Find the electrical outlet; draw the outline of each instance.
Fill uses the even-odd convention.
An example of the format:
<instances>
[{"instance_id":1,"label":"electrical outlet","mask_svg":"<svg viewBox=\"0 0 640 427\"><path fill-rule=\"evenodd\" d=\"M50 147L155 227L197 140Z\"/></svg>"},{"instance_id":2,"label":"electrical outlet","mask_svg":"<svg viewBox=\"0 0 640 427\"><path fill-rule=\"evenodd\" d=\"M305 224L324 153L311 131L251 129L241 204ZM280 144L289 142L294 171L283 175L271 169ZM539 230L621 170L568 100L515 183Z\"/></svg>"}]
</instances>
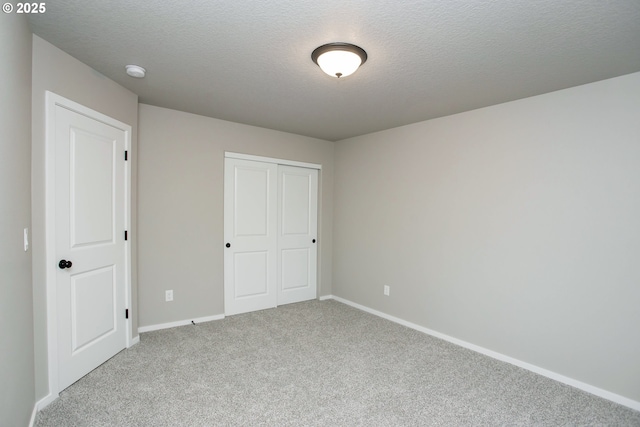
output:
<instances>
[{"instance_id":1,"label":"electrical outlet","mask_svg":"<svg viewBox=\"0 0 640 427\"><path fill-rule=\"evenodd\" d=\"M166 302L173 301L173 290L166 290L165 293L165 300Z\"/></svg>"},{"instance_id":2,"label":"electrical outlet","mask_svg":"<svg viewBox=\"0 0 640 427\"><path fill-rule=\"evenodd\" d=\"M390 294L390 286L386 285L384 287L384 294L385 296L389 296Z\"/></svg>"}]
</instances>

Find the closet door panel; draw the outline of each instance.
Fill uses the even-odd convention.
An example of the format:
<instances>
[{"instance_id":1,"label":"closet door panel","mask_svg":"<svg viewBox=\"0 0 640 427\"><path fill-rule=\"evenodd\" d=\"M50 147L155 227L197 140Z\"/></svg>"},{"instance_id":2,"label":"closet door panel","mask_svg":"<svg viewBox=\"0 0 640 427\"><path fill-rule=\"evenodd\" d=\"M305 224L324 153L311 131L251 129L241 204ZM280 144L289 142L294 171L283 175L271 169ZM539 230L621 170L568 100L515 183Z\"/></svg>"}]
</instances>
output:
<instances>
[{"instance_id":1,"label":"closet door panel","mask_svg":"<svg viewBox=\"0 0 640 427\"><path fill-rule=\"evenodd\" d=\"M278 170L279 201L278 224L278 305L303 301L317 298L317 202L318 192L318 171L314 169L279 165Z\"/></svg>"},{"instance_id":2,"label":"closet door panel","mask_svg":"<svg viewBox=\"0 0 640 427\"><path fill-rule=\"evenodd\" d=\"M225 162L224 218L225 237L224 276L225 314L230 315L275 307L277 303L277 190L277 164L227 158Z\"/></svg>"}]
</instances>

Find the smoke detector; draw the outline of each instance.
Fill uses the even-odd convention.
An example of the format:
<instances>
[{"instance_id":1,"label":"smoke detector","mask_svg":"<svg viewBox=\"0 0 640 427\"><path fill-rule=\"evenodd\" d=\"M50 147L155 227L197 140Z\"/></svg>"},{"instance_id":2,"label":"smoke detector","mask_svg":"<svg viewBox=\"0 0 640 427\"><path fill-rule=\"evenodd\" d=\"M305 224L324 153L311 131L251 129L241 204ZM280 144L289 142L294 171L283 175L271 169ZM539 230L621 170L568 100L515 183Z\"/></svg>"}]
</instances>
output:
<instances>
[{"instance_id":1,"label":"smoke detector","mask_svg":"<svg viewBox=\"0 0 640 427\"><path fill-rule=\"evenodd\" d=\"M146 73L146 70L142 67L135 65L126 65L125 68L128 75L135 78L144 78Z\"/></svg>"}]
</instances>

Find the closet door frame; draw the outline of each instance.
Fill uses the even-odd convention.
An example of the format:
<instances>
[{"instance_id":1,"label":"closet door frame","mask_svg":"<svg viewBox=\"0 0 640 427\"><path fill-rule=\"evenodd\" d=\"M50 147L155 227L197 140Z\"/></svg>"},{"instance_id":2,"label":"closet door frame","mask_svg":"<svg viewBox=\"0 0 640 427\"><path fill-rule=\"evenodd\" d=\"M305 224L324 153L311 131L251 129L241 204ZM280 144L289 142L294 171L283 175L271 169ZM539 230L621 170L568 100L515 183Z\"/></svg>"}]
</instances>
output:
<instances>
[{"instance_id":1,"label":"closet door frame","mask_svg":"<svg viewBox=\"0 0 640 427\"><path fill-rule=\"evenodd\" d=\"M291 160L268 157L259 156L240 153L232 152L225 152L224 154L225 158L232 158L236 159L243 160L257 161L267 163L272 163L285 166L294 166L312 169L322 170L322 165L318 164L297 161Z\"/></svg>"}]
</instances>

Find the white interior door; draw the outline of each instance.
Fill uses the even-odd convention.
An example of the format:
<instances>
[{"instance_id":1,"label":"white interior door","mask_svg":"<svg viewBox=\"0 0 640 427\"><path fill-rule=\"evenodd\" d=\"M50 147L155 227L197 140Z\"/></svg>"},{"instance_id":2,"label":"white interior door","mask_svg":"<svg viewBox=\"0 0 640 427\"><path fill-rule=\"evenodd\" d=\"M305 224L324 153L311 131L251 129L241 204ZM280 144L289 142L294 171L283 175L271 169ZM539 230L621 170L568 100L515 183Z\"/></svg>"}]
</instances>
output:
<instances>
[{"instance_id":1,"label":"white interior door","mask_svg":"<svg viewBox=\"0 0 640 427\"><path fill-rule=\"evenodd\" d=\"M278 305L303 301L316 298L317 264L317 209L318 187L318 171L315 169L278 165L279 196L278 233Z\"/></svg>"},{"instance_id":2,"label":"white interior door","mask_svg":"<svg viewBox=\"0 0 640 427\"><path fill-rule=\"evenodd\" d=\"M124 154L127 135L124 131L57 105L55 109L55 234L58 358L58 390L64 389L126 347L127 339L125 313L126 268L125 229L126 202Z\"/></svg>"},{"instance_id":3,"label":"white interior door","mask_svg":"<svg viewBox=\"0 0 640 427\"><path fill-rule=\"evenodd\" d=\"M275 307L277 303L277 292L276 288L277 272L276 264L277 254L277 164L227 158L225 162L224 217L225 251L224 260L224 288L225 314L230 315Z\"/></svg>"}]
</instances>

